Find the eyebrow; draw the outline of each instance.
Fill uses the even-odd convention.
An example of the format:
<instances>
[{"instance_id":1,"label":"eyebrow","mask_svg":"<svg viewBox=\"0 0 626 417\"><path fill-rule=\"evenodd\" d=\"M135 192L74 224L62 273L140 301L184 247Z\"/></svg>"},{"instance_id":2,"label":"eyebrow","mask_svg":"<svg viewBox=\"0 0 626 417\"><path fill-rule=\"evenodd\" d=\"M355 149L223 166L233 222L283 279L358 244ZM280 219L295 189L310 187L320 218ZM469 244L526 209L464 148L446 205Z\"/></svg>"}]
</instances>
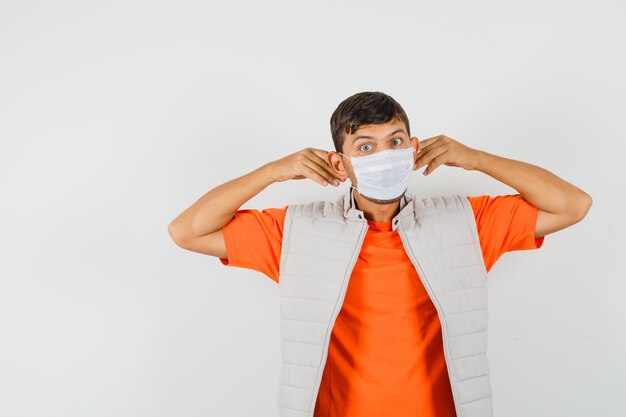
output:
<instances>
[{"instance_id":1,"label":"eyebrow","mask_svg":"<svg viewBox=\"0 0 626 417\"><path fill-rule=\"evenodd\" d=\"M373 137L364 135L359 135L353 141L353 145L357 140L364 139L373 139ZM388 135L387 137L392 136L398 133L402 133L406 134L407 133L403 130L405 129L398 129Z\"/></svg>"}]
</instances>

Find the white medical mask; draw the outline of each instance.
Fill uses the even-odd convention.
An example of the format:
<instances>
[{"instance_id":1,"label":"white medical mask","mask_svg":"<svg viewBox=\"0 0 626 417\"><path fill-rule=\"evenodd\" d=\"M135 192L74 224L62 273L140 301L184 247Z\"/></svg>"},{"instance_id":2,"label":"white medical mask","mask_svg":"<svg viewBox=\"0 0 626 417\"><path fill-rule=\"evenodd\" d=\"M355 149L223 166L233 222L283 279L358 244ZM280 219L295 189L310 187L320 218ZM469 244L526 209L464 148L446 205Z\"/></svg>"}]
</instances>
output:
<instances>
[{"instance_id":1,"label":"white medical mask","mask_svg":"<svg viewBox=\"0 0 626 417\"><path fill-rule=\"evenodd\" d=\"M402 195L407 189L409 180L413 171L414 159L414 147L398 149L390 149L377 152L365 156L353 157L348 156L340 152L339 153L351 159L351 161L357 181L357 187L349 185L357 190L360 194L374 199L383 200L392 200Z\"/></svg>"}]
</instances>

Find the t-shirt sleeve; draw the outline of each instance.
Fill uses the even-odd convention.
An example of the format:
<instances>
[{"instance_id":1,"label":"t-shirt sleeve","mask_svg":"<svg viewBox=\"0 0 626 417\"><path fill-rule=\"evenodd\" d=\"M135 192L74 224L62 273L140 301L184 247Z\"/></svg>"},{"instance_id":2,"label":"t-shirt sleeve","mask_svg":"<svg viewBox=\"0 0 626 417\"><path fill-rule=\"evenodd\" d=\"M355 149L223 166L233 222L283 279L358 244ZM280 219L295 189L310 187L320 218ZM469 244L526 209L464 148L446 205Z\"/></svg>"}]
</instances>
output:
<instances>
[{"instance_id":1,"label":"t-shirt sleeve","mask_svg":"<svg viewBox=\"0 0 626 417\"><path fill-rule=\"evenodd\" d=\"M493 197L488 195L474 196L467 196L473 210L486 269L488 272L504 252L522 250L539 249L543 244L545 236L534 238L538 209L519 194L500 195Z\"/></svg>"},{"instance_id":2,"label":"t-shirt sleeve","mask_svg":"<svg viewBox=\"0 0 626 417\"><path fill-rule=\"evenodd\" d=\"M284 221L288 205L281 208L267 208L262 210L252 209L246 209L238 210L230 221L222 227L227 254L227 258L218 258L223 265L251 269L263 273L278 283Z\"/></svg>"}]
</instances>

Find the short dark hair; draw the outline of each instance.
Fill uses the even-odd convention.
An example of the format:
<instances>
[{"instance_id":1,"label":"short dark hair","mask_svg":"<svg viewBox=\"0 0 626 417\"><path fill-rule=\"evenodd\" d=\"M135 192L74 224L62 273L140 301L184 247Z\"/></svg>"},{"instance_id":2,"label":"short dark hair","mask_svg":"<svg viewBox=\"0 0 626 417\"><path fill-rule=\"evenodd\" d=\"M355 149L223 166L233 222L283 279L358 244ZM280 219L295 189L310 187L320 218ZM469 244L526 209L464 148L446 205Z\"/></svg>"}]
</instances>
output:
<instances>
[{"instance_id":1,"label":"short dark hair","mask_svg":"<svg viewBox=\"0 0 626 417\"><path fill-rule=\"evenodd\" d=\"M390 96L381 92L361 92L353 95L342 101L333 113L330 119L330 126L332 138L337 152L342 152L346 134L352 134L362 125L387 123L393 119L397 119L404 122L409 136L410 132L409 120L404 110L399 103Z\"/></svg>"}]
</instances>

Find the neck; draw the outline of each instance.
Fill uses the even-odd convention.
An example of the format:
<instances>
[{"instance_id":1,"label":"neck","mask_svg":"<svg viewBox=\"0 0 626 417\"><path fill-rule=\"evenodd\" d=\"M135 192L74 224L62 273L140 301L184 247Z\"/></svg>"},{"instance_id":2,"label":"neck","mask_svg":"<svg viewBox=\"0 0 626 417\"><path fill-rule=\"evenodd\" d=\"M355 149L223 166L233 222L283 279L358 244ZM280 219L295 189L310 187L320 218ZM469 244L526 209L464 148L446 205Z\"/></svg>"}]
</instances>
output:
<instances>
[{"instance_id":1,"label":"neck","mask_svg":"<svg viewBox=\"0 0 626 417\"><path fill-rule=\"evenodd\" d=\"M399 210L401 196L392 202L380 203L372 201L362 196L355 190L353 190L354 199L358 209L363 211L365 218L370 221L377 222L390 222Z\"/></svg>"}]
</instances>

